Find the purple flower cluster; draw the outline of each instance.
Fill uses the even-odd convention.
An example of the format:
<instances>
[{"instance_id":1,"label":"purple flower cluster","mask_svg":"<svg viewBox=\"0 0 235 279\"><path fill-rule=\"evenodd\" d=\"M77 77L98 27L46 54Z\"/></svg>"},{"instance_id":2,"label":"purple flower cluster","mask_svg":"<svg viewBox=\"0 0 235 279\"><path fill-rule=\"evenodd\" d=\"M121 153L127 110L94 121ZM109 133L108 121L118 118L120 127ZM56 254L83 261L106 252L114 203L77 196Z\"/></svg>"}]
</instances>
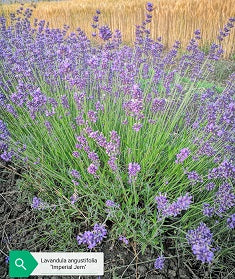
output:
<instances>
[{"instance_id":1,"label":"purple flower cluster","mask_svg":"<svg viewBox=\"0 0 235 279\"><path fill-rule=\"evenodd\" d=\"M143 125L140 123L135 123L132 128L134 131L139 132L140 128L141 129Z\"/></svg>"},{"instance_id":2,"label":"purple flower cluster","mask_svg":"<svg viewBox=\"0 0 235 279\"><path fill-rule=\"evenodd\" d=\"M218 167L214 168L209 172L208 177L209 179L216 178L224 178L228 179L229 178L234 179L235 177L235 167L232 161L224 160Z\"/></svg>"},{"instance_id":3,"label":"purple flower cluster","mask_svg":"<svg viewBox=\"0 0 235 279\"><path fill-rule=\"evenodd\" d=\"M33 120L34 118L35 120L37 112L39 114L45 112L46 110L47 100L48 102L47 96L41 92L40 88L38 88L33 92L31 94L31 99L27 102L27 106L29 110L30 114Z\"/></svg>"},{"instance_id":4,"label":"purple flower cluster","mask_svg":"<svg viewBox=\"0 0 235 279\"><path fill-rule=\"evenodd\" d=\"M193 185L194 185L199 182L203 182L203 180L202 176L201 176L195 171L190 171L192 172L187 172L188 179L189 179L192 184Z\"/></svg>"},{"instance_id":5,"label":"purple flower cluster","mask_svg":"<svg viewBox=\"0 0 235 279\"><path fill-rule=\"evenodd\" d=\"M77 203L78 198L79 198L77 194L78 193L73 193L73 194L70 198L71 204L73 205L76 201Z\"/></svg>"},{"instance_id":6,"label":"purple flower cluster","mask_svg":"<svg viewBox=\"0 0 235 279\"><path fill-rule=\"evenodd\" d=\"M152 12L153 10L153 4L150 2L149 1L146 5L146 9L148 12Z\"/></svg>"},{"instance_id":7,"label":"purple flower cluster","mask_svg":"<svg viewBox=\"0 0 235 279\"><path fill-rule=\"evenodd\" d=\"M106 26L101 26L99 29L99 35L102 40L106 41L112 38L112 32L109 27L105 25Z\"/></svg>"},{"instance_id":8,"label":"purple flower cluster","mask_svg":"<svg viewBox=\"0 0 235 279\"><path fill-rule=\"evenodd\" d=\"M232 186L230 184L226 183L225 183L221 185L215 195L213 202L213 206L209 205L211 204L205 203L203 205L203 209L202 211L205 216L210 217L214 215L214 214L219 216L220 217L221 217L230 209L235 206L235 195L233 192Z\"/></svg>"},{"instance_id":9,"label":"purple flower cluster","mask_svg":"<svg viewBox=\"0 0 235 279\"><path fill-rule=\"evenodd\" d=\"M41 199L36 196L34 197L33 198L31 206L33 209L37 209L40 210L45 208L45 204Z\"/></svg>"},{"instance_id":10,"label":"purple flower cluster","mask_svg":"<svg viewBox=\"0 0 235 279\"><path fill-rule=\"evenodd\" d=\"M177 201L173 202L174 203L169 203L168 198L167 200L166 194L163 194L159 193L159 195L155 197L156 202L157 204L157 208L160 216L161 215L164 217L168 217L173 216L175 217L181 213L182 212L180 211L187 210L192 202L192 196L188 196L190 195L187 193L185 195L178 198Z\"/></svg>"},{"instance_id":11,"label":"purple flower cluster","mask_svg":"<svg viewBox=\"0 0 235 279\"><path fill-rule=\"evenodd\" d=\"M105 148L106 152L107 153L109 157L108 164L110 168L114 171L116 171L118 167L117 164L117 157L120 153L120 137L116 131L111 131L110 134L110 141L108 142L107 143Z\"/></svg>"},{"instance_id":12,"label":"purple flower cluster","mask_svg":"<svg viewBox=\"0 0 235 279\"><path fill-rule=\"evenodd\" d=\"M177 163L181 163L185 161L183 160L186 160L190 154L190 152L189 148L184 148L179 151L181 152L176 155L177 159L175 162Z\"/></svg>"},{"instance_id":13,"label":"purple flower cluster","mask_svg":"<svg viewBox=\"0 0 235 279\"><path fill-rule=\"evenodd\" d=\"M191 245L193 253L196 255L196 258L204 263L207 262L212 262L214 255L214 254L211 247L212 241L212 233L211 233L209 228L205 224L201 222L199 226L194 230L189 230L186 236L187 239L189 244Z\"/></svg>"},{"instance_id":14,"label":"purple flower cluster","mask_svg":"<svg viewBox=\"0 0 235 279\"><path fill-rule=\"evenodd\" d=\"M106 230L104 225L99 224L95 224L92 231L86 231L82 234L79 234L77 237L78 244L80 245L82 244L87 245L88 249L93 249L97 244L101 243L104 238L105 238L107 234L107 230Z\"/></svg>"},{"instance_id":15,"label":"purple flower cluster","mask_svg":"<svg viewBox=\"0 0 235 279\"><path fill-rule=\"evenodd\" d=\"M78 179L82 178L81 177L78 171L74 169L72 169L70 173L74 178Z\"/></svg>"},{"instance_id":16,"label":"purple flower cluster","mask_svg":"<svg viewBox=\"0 0 235 279\"><path fill-rule=\"evenodd\" d=\"M235 227L235 213L233 214L229 217L227 219L227 224L230 229L234 229Z\"/></svg>"},{"instance_id":17,"label":"purple flower cluster","mask_svg":"<svg viewBox=\"0 0 235 279\"><path fill-rule=\"evenodd\" d=\"M87 170L88 172L89 173L95 176L98 169L98 166L92 163L88 166Z\"/></svg>"},{"instance_id":18,"label":"purple flower cluster","mask_svg":"<svg viewBox=\"0 0 235 279\"><path fill-rule=\"evenodd\" d=\"M165 99L160 99L156 98L154 99L153 99L152 103L151 110L155 113L159 111L163 111L165 107L166 102Z\"/></svg>"},{"instance_id":19,"label":"purple flower cluster","mask_svg":"<svg viewBox=\"0 0 235 279\"><path fill-rule=\"evenodd\" d=\"M121 235L119 238L119 240L123 242L124 244L128 245L129 244L129 240L124 236Z\"/></svg>"},{"instance_id":20,"label":"purple flower cluster","mask_svg":"<svg viewBox=\"0 0 235 279\"><path fill-rule=\"evenodd\" d=\"M163 269L164 268L165 258L164 256L159 256L154 263L155 270L156 269Z\"/></svg>"},{"instance_id":21,"label":"purple flower cluster","mask_svg":"<svg viewBox=\"0 0 235 279\"><path fill-rule=\"evenodd\" d=\"M218 37L217 37L219 41L223 41L225 37L227 37L229 34L231 30L231 28L235 27L234 26L235 18L230 18L229 20L224 27L222 31L221 29Z\"/></svg>"},{"instance_id":22,"label":"purple flower cluster","mask_svg":"<svg viewBox=\"0 0 235 279\"><path fill-rule=\"evenodd\" d=\"M88 117L91 122L96 123L97 119L97 112L92 110L89 110L88 113Z\"/></svg>"},{"instance_id":23,"label":"purple flower cluster","mask_svg":"<svg viewBox=\"0 0 235 279\"><path fill-rule=\"evenodd\" d=\"M216 186L215 183L211 182L209 182L209 183L205 185L205 189L208 191L212 191L215 187Z\"/></svg>"},{"instance_id":24,"label":"purple flower cluster","mask_svg":"<svg viewBox=\"0 0 235 279\"><path fill-rule=\"evenodd\" d=\"M99 20L100 10L98 10L97 9L96 14L93 18L93 22L91 26L95 29L95 32L93 33L92 34L93 37L96 37L96 29L97 29L99 25L98 21L99 23Z\"/></svg>"},{"instance_id":25,"label":"purple flower cluster","mask_svg":"<svg viewBox=\"0 0 235 279\"><path fill-rule=\"evenodd\" d=\"M99 157L97 153L91 150L87 140L85 136L81 135L76 137L78 144L74 145L79 149L84 150L88 157L92 162L88 167L87 170L89 174L91 174L95 177L97 177L97 173L100 163ZM97 137L97 133L93 133L89 126L85 130L85 132L87 132L89 137L93 138L95 138L91 136L95 134Z\"/></svg>"},{"instance_id":26,"label":"purple flower cluster","mask_svg":"<svg viewBox=\"0 0 235 279\"><path fill-rule=\"evenodd\" d=\"M129 180L130 184L131 182L136 180L136 177L139 172L140 172L141 168L139 164L137 163L129 163L128 168Z\"/></svg>"},{"instance_id":27,"label":"purple flower cluster","mask_svg":"<svg viewBox=\"0 0 235 279\"><path fill-rule=\"evenodd\" d=\"M230 184L226 183L225 183L221 185L215 196L214 204L215 204L217 208L216 210L216 214L220 216L222 214L235 205L235 196L233 192L233 188Z\"/></svg>"},{"instance_id":28,"label":"purple flower cluster","mask_svg":"<svg viewBox=\"0 0 235 279\"><path fill-rule=\"evenodd\" d=\"M9 149L9 144L10 134L5 123L1 120L0 121L0 158L3 160L7 162L11 160L14 155L14 151Z\"/></svg>"},{"instance_id":29,"label":"purple flower cluster","mask_svg":"<svg viewBox=\"0 0 235 279\"><path fill-rule=\"evenodd\" d=\"M0 140L7 140L9 136L10 135L6 125L1 119L0 122Z\"/></svg>"},{"instance_id":30,"label":"purple flower cluster","mask_svg":"<svg viewBox=\"0 0 235 279\"><path fill-rule=\"evenodd\" d=\"M127 115L129 115L133 117L137 117L140 118L142 117L143 103L143 99L141 98L134 98L136 99L132 99L127 102L126 101L123 105L124 110L125 109Z\"/></svg>"},{"instance_id":31,"label":"purple flower cluster","mask_svg":"<svg viewBox=\"0 0 235 279\"><path fill-rule=\"evenodd\" d=\"M120 207L120 205L111 200L107 200L105 204L106 206L111 208Z\"/></svg>"},{"instance_id":32,"label":"purple flower cluster","mask_svg":"<svg viewBox=\"0 0 235 279\"><path fill-rule=\"evenodd\" d=\"M203 212L202 210L203 214L204 215L208 217L212 217L215 211L215 208L211 206L209 205L211 204L205 203L203 205Z\"/></svg>"}]
</instances>

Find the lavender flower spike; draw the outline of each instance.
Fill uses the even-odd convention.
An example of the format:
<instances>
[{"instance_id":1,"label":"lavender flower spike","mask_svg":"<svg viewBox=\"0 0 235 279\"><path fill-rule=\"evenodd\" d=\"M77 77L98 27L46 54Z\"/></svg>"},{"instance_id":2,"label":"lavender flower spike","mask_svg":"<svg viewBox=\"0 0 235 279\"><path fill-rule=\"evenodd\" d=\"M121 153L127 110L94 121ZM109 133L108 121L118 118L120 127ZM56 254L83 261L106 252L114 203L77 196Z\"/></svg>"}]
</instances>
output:
<instances>
[{"instance_id":1,"label":"lavender flower spike","mask_svg":"<svg viewBox=\"0 0 235 279\"><path fill-rule=\"evenodd\" d=\"M190 150L188 148L185 148L181 149L180 153L179 153L176 155L177 159L175 162L178 164L183 162L183 161L187 159L190 154Z\"/></svg>"},{"instance_id":2,"label":"lavender flower spike","mask_svg":"<svg viewBox=\"0 0 235 279\"><path fill-rule=\"evenodd\" d=\"M146 5L146 9L148 12L152 12L153 10L153 4L150 2L149 1Z\"/></svg>"},{"instance_id":3,"label":"lavender flower spike","mask_svg":"<svg viewBox=\"0 0 235 279\"><path fill-rule=\"evenodd\" d=\"M163 269L164 268L164 264L165 260L164 256L159 256L156 260L154 264L155 269Z\"/></svg>"},{"instance_id":4,"label":"lavender flower spike","mask_svg":"<svg viewBox=\"0 0 235 279\"><path fill-rule=\"evenodd\" d=\"M134 181L138 173L141 169L140 165L137 163L129 163L128 167L128 171L130 180L129 179L130 183L133 179L134 177Z\"/></svg>"},{"instance_id":5,"label":"lavender flower spike","mask_svg":"<svg viewBox=\"0 0 235 279\"><path fill-rule=\"evenodd\" d=\"M88 249L92 249L98 244L102 242L103 238L105 238L107 234L107 230L105 229L104 225L95 224L93 230L94 231L86 231L82 234L80 234L77 236L77 240L79 245L83 244L87 245Z\"/></svg>"},{"instance_id":6,"label":"lavender flower spike","mask_svg":"<svg viewBox=\"0 0 235 279\"><path fill-rule=\"evenodd\" d=\"M209 228L205 224L201 222L199 226L194 230L189 230L186 236L188 243L192 246L192 250L198 260L202 261L203 263L208 262L212 262L214 255L210 246L211 246L212 242L212 233L211 233Z\"/></svg>"},{"instance_id":7,"label":"lavender flower spike","mask_svg":"<svg viewBox=\"0 0 235 279\"><path fill-rule=\"evenodd\" d=\"M37 210L43 209L44 205L44 204L41 199L36 196L34 197L33 198L31 206L33 209L39 209Z\"/></svg>"},{"instance_id":8,"label":"lavender flower spike","mask_svg":"<svg viewBox=\"0 0 235 279\"><path fill-rule=\"evenodd\" d=\"M233 214L228 218L227 219L227 224L230 229L234 229L235 227L235 213Z\"/></svg>"}]
</instances>

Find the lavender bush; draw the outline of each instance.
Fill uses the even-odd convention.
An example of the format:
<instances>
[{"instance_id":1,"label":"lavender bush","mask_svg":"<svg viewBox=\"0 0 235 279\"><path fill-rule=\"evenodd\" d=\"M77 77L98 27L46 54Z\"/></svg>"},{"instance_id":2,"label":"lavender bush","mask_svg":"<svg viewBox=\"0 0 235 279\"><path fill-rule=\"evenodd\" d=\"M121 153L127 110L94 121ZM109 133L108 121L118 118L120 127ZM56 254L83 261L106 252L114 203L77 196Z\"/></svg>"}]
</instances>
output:
<instances>
[{"instance_id":1,"label":"lavender bush","mask_svg":"<svg viewBox=\"0 0 235 279\"><path fill-rule=\"evenodd\" d=\"M11 22L8 27L5 16L0 17L0 152L2 160L11 161L25 169L23 188L38 196L33 199L34 206L41 199L49 205L59 205L53 209L53 217L66 213L59 223L66 227L66 232L56 230L56 239L60 239L65 248L70 246L69 241L78 241L77 245L87 245L90 250L94 248L107 236L122 240L128 245L130 239L140 244L143 252L148 245L158 249L160 254L165 254L163 249L166 238L174 246L179 244L184 252L191 250L199 261L217 264L227 257L234 257L234 243L228 243L234 227L234 208L235 198L232 185L235 173L233 158L234 150L234 74L222 88L207 82L207 78L223 53L220 43L211 45L208 55L201 51L198 45L201 38L200 31L196 30L184 54L179 54L180 42L176 41L171 50L165 53L161 38L151 39L148 25L152 19L153 5L149 2L146 6L146 17L142 23L136 26L136 39L133 47L123 45L120 30L112 31L108 26L100 24L102 13L98 10L93 19L94 41L90 41L79 27L75 33L69 31L69 26L65 25L63 29L51 29L45 21L31 20L32 10L21 7L16 13L11 15ZM235 18L230 18L219 36L219 42L227 36L234 24ZM156 268L163 268L165 258L160 257L155 264ZM108 219L114 224L109 231L105 226ZM103 231L99 235L96 230L97 226ZM87 230L96 223L93 231ZM213 249L215 242L219 249ZM39 214L47 214L44 209Z\"/></svg>"}]
</instances>

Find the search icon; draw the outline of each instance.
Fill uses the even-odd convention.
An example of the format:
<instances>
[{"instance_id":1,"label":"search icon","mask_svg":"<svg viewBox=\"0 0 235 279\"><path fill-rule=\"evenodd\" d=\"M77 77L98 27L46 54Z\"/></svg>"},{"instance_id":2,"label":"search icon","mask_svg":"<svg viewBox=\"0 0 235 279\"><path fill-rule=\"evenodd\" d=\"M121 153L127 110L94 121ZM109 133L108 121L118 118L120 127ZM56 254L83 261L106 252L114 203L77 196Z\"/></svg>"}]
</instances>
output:
<instances>
[{"instance_id":1,"label":"search icon","mask_svg":"<svg viewBox=\"0 0 235 279\"><path fill-rule=\"evenodd\" d=\"M24 267L24 263L23 259L19 258L18 257L15 261L15 265L20 268L21 267L25 270L27 269Z\"/></svg>"}]
</instances>

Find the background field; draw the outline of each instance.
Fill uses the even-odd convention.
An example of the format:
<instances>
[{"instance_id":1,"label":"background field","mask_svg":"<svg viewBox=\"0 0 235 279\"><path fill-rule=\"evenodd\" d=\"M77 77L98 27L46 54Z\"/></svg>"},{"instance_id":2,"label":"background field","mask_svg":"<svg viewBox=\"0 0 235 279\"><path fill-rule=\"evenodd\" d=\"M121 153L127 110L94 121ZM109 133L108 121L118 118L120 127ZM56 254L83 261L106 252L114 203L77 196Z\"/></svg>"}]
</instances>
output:
<instances>
[{"instance_id":1,"label":"background field","mask_svg":"<svg viewBox=\"0 0 235 279\"><path fill-rule=\"evenodd\" d=\"M206 50L211 42L215 42L219 31L223 26L228 18L235 16L235 9L234 0L159 0L153 2L155 9L153 13L153 20L151 24L152 36L155 39L161 35L164 45L168 48L172 46L175 40L180 40L184 48L192 37L194 29L201 29L202 35L201 46ZM34 17L47 20L51 27L61 27L66 23L75 31L77 27L81 27L87 34L92 34L91 21L96 9L100 9L102 13L100 24L108 24L113 30L120 29L123 35L123 41L127 43L133 42L135 35L135 24L140 24L144 18L144 9L146 0L86 0L69 0L63 1L39 2L35 4L25 4L36 7ZM223 43L223 47L225 51L224 58L234 58L235 49L234 45L235 37L235 33L233 29L231 34ZM15 11L19 7L19 3L18 4L2 5L1 10L8 14Z\"/></svg>"}]
</instances>

